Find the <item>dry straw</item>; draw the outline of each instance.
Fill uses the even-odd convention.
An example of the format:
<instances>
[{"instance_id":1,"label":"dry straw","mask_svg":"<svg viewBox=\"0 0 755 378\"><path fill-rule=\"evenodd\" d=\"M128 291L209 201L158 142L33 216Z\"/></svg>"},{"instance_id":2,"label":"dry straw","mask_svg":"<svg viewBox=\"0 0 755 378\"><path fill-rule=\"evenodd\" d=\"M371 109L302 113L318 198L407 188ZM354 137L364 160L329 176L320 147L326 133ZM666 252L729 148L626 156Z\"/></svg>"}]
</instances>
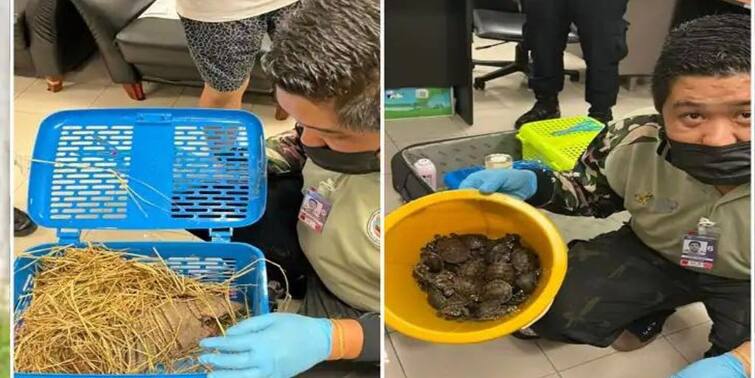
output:
<instances>
[{"instance_id":1,"label":"dry straw","mask_svg":"<svg viewBox=\"0 0 755 378\"><path fill-rule=\"evenodd\" d=\"M203 282L199 279L181 275L171 270L162 258L132 255L125 251L112 251L99 246L90 245L86 248L61 247L43 256L24 256L35 259L39 267L31 293L33 299L17 321L15 351L15 371L26 372L86 373L118 374L152 372L187 372L201 369L191 357L197 354L197 343L201 338L224 333L225 326L235 323L239 315L249 316L249 307L230 300L234 290L230 282L252 270L251 266L242 269L232 277L220 283Z\"/></svg>"}]
</instances>

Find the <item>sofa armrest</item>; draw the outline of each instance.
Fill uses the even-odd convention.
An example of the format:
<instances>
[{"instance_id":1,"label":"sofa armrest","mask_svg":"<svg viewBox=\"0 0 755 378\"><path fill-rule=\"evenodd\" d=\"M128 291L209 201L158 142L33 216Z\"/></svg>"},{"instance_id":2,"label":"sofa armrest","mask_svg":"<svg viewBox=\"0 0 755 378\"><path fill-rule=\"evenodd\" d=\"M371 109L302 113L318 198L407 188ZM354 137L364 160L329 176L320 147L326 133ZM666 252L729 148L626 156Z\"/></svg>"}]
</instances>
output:
<instances>
[{"instance_id":1,"label":"sofa armrest","mask_svg":"<svg viewBox=\"0 0 755 378\"><path fill-rule=\"evenodd\" d=\"M120 84L134 83L139 81L138 75L131 65L124 59L115 41L115 35L142 13L154 0L70 0L75 6L87 25L97 45L113 81Z\"/></svg>"},{"instance_id":2,"label":"sofa armrest","mask_svg":"<svg viewBox=\"0 0 755 378\"><path fill-rule=\"evenodd\" d=\"M49 76L62 75L69 69L85 60L94 49L94 42L88 29L75 7L69 0L29 0L26 5L26 21L29 31L28 42L32 59L39 76Z\"/></svg>"}]
</instances>

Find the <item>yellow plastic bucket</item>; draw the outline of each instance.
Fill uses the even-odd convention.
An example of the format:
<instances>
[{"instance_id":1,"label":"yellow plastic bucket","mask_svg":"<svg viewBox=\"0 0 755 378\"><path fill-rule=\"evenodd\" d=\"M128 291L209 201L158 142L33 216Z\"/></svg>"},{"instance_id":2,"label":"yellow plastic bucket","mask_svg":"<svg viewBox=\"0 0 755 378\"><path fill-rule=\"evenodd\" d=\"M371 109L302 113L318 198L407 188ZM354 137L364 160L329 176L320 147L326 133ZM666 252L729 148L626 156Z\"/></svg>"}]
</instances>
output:
<instances>
[{"instance_id":1,"label":"yellow plastic bucket","mask_svg":"<svg viewBox=\"0 0 755 378\"><path fill-rule=\"evenodd\" d=\"M565 277L567 263L566 246L557 229L545 215L535 208L524 202L502 194L484 195L475 190L442 191L411 202L390 213L385 219L385 318L388 326L405 335L425 341L443 343L472 343L485 341L504 336L527 326L541 317L550 306ZM520 235L524 244L534 250L539 256L542 268L542 274L537 288L530 298L520 306L520 311L498 320L481 322L473 321L462 322L445 320L437 316L435 310L427 303L426 294L419 289L412 276L412 270L419 260L420 249L437 234L450 234L479 233L496 239L507 233L516 233Z\"/></svg>"}]
</instances>

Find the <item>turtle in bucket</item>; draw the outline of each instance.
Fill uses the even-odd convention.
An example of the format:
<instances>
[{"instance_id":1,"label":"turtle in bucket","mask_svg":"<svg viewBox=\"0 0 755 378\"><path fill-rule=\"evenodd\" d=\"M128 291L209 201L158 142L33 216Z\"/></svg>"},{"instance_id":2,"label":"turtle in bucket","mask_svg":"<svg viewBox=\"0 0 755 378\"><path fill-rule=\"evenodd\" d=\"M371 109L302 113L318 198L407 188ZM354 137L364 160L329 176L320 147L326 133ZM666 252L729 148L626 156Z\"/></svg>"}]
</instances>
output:
<instances>
[{"instance_id":1,"label":"turtle in bucket","mask_svg":"<svg viewBox=\"0 0 755 378\"><path fill-rule=\"evenodd\" d=\"M427 301L437 312L438 316L449 320L466 321L471 320L482 321L499 319L519 310L519 305L525 302L536 289L541 273L539 258L533 251L522 245L520 235L508 234L498 239L491 239L481 234L450 234L445 236L437 235L420 250L420 260L413 269L413 276L421 290L427 293Z\"/></svg>"}]
</instances>

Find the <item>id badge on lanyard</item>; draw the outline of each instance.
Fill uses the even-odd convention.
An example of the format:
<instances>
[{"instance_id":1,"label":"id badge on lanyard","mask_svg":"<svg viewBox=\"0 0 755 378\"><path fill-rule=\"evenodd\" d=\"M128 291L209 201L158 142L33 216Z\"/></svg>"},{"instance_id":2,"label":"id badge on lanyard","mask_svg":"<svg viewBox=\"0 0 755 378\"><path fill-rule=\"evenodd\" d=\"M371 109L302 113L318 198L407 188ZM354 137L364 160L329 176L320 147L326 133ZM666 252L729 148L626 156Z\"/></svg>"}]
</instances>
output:
<instances>
[{"instance_id":1,"label":"id badge on lanyard","mask_svg":"<svg viewBox=\"0 0 755 378\"><path fill-rule=\"evenodd\" d=\"M305 191L303 200L298 217L298 219L317 233L321 233L325 225L332 206L331 202L314 188L311 187Z\"/></svg>"},{"instance_id":2,"label":"id badge on lanyard","mask_svg":"<svg viewBox=\"0 0 755 378\"><path fill-rule=\"evenodd\" d=\"M680 262L680 266L699 268L707 270L711 270L714 266L717 252L717 245L720 233L715 223L706 218L701 218L698 223L697 229L683 236L682 251Z\"/></svg>"}]
</instances>

